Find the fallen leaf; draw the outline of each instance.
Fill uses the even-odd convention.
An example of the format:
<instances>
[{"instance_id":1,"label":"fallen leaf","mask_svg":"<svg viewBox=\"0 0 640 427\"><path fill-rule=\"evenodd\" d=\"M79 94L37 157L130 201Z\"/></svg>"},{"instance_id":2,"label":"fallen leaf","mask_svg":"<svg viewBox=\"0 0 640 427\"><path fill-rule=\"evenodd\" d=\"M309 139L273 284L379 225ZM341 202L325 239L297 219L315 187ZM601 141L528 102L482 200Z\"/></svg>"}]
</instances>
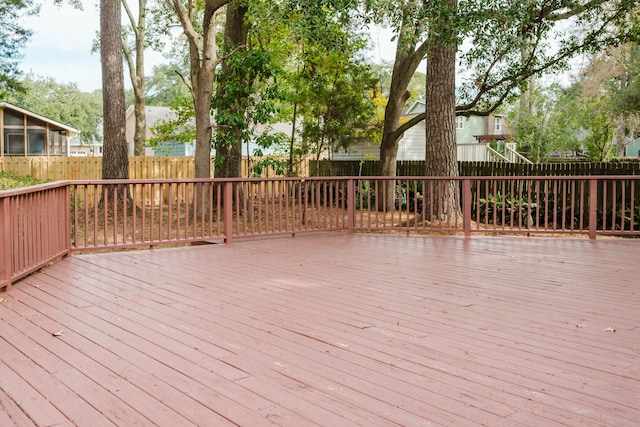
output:
<instances>
[{"instance_id":1,"label":"fallen leaf","mask_svg":"<svg viewBox=\"0 0 640 427\"><path fill-rule=\"evenodd\" d=\"M613 332L611 333L615 332L615 329L611 327L608 327L606 328L602 331L607 332Z\"/></svg>"},{"instance_id":2,"label":"fallen leaf","mask_svg":"<svg viewBox=\"0 0 640 427\"><path fill-rule=\"evenodd\" d=\"M57 337L62 336L64 331L62 330L55 332L52 333L52 336Z\"/></svg>"}]
</instances>

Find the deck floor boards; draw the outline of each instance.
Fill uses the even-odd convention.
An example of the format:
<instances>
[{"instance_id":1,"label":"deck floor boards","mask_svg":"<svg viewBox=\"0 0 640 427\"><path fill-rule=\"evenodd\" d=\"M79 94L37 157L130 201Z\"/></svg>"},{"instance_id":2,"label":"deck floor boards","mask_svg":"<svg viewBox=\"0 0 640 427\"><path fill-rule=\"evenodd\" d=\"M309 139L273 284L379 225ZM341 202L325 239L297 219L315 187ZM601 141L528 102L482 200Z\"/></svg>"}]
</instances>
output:
<instances>
[{"instance_id":1,"label":"deck floor boards","mask_svg":"<svg viewBox=\"0 0 640 427\"><path fill-rule=\"evenodd\" d=\"M640 426L640 241L625 239L532 238L369 235L330 235L235 242L236 244L74 255L20 281L0 298L0 426L106 425L299 426L466 426Z\"/></svg>"}]
</instances>

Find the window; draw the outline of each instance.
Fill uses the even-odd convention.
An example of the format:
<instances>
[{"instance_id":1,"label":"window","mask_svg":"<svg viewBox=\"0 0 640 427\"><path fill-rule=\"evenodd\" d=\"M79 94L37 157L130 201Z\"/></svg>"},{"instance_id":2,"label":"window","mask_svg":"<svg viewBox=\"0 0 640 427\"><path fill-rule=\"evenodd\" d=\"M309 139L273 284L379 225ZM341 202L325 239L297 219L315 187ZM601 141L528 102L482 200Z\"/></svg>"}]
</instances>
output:
<instances>
[{"instance_id":1,"label":"window","mask_svg":"<svg viewBox=\"0 0 640 427\"><path fill-rule=\"evenodd\" d=\"M499 117L495 117L494 120L494 130L496 133L500 133L502 131L502 127L501 118Z\"/></svg>"},{"instance_id":2,"label":"window","mask_svg":"<svg viewBox=\"0 0 640 427\"><path fill-rule=\"evenodd\" d=\"M62 155L66 153L66 136L63 130L52 129L49 133L49 155Z\"/></svg>"},{"instance_id":3,"label":"window","mask_svg":"<svg viewBox=\"0 0 640 427\"><path fill-rule=\"evenodd\" d=\"M4 121L6 127L24 127L24 116L23 114L4 108Z\"/></svg>"},{"instance_id":4,"label":"window","mask_svg":"<svg viewBox=\"0 0 640 427\"><path fill-rule=\"evenodd\" d=\"M23 133L9 133L9 131L5 131L5 154L10 155L23 155L25 152L25 141Z\"/></svg>"},{"instance_id":5,"label":"window","mask_svg":"<svg viewBox=\"0 0 640 427\"><path fill-rule=\"evenodd\" d=\"M33 155L45 155L45 147L46 131L38 129L28 129L28 154Z\"/></svg>"},{"instance_id":6,"label":"window","mask_svg":"<svg viewBox=\"0 0 640 427\"><path fill-rule=\"evenodd\" d=\"M464 127L464 117L462 116L456 116L456 129L463 129Z\"/></svg>"}]
</instances>

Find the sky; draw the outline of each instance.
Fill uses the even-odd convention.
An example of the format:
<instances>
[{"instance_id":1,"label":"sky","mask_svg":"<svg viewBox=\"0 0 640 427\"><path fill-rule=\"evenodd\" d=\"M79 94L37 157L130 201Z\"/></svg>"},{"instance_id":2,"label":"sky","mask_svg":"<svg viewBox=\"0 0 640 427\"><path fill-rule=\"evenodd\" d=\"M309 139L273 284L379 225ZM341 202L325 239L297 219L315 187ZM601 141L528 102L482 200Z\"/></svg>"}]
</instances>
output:
<instances>
[{"instance_id":1,"label":"sky","mask_svg":"<svg viewBox=\"0 0 640 427\"><path fill-rule=\"evenodd\" d=\"M60 83L76 83L82 91L91 91L101 87L100 57L98 53L91 53L92 42L96 36L96 31L99 27L99 14L92 3L85 2L84 10L78 11L67 5L57 7L47 2L42 6L39 16L25 19L23 25L34 32L30 40L23 51L24 55L20 68L25 73L32 73L40 77L52 77Z\"/></svg>"},{"instance_id":2,"label":"sky","mask_svg":"<svg viewBox=\"0 0 640 427\"><path fill-rule=\"evenodd\" d=\"M24 55L20 68L24 73L31 73L39 77L52 77L59 83L76 83L81 91L92 91L101 88L100 57L98 53L92 53L91 48L99 26L99 12L95 2L84 0L84 10L76 10L67 5L55 6L47 2L42 6L39 16L25 18L24 23L25 27L35 32L23 51ZM377 28L370 31L375 45L371 52L372 61L379 63L381 59L392 60L395 53L395 45L390 42L391 34L389 30ZM153 66L167 62L160 53L147 51L145 69L149 72ZM129 88L128 77L125 73L125 83Z\"/></svg>"}]
</instances>

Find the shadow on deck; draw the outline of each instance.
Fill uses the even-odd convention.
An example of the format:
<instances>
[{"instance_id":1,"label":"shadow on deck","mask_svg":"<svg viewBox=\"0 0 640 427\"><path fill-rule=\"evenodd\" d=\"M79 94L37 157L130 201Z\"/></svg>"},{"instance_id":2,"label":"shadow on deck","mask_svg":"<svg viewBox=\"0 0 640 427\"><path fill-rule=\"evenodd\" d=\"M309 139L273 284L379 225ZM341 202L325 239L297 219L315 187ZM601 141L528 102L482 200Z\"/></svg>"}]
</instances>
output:
<instances>
[{"instance_id":1,"label":"shadow on deck","mask_svg":"<svg viewBox=\"0 0 640 427\"><path fill-rule=\"evenodd\" d=\"M314 425L419 426L427 425L554 426L632 426L640 424L640 241L617 239L571 239L369 235L333 235L250 241L233 244L72 256L14 285L10 292L0 293L0 425L122 425L205 426Z\"/></svg>"}]
</instances>

